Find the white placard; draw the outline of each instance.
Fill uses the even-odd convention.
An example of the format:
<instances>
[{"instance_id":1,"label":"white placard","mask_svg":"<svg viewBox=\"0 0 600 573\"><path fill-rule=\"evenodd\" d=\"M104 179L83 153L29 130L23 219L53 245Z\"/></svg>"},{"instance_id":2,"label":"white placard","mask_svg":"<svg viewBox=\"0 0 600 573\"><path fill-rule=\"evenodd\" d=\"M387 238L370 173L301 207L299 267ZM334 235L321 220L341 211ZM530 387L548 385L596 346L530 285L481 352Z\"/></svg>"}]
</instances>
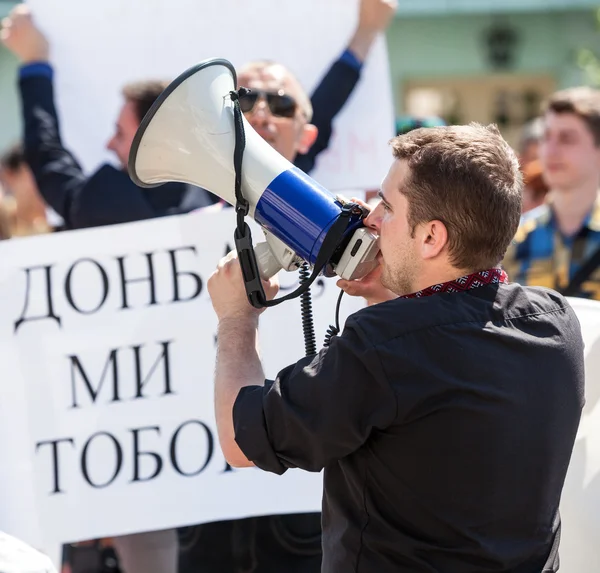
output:
<instances>
[{"instance_id":1,"label":"white placard","mask_svg":"<svg viewBox=\"0 0 600 573\"><path fill-rule=\"evenodd\" d=\"M0 362L4 378L0 390L0 529L35 545L82 540L248 516L321 510L322 475L294 470L281 477L254 469L228 471L216 437L213 406L216 318L204 285L232 240L234 212L229 210L218 213L199 213L125 225L0 242ZM270 377L304 355L299 299L266 311L261 319L261 342L266 375ZM338 290L332 278L313 286L315 324L319 348L333 318ZM342 320L365 303L347 296L342 305ZM294 286L298 273L282 273L283 288ZM255 225L254 238L261 238Z\"/></svg>"},{"instance_id":2,"label":"white placard","mask_svg":"<svg viewBox=\"0 0 600 573\"><path fill-rule=\"evenodd\" d=\"M122 85L132 80L153 77L172 79L188 68L207 58L223 57L238 67L253 59L273 59L289 67L311 93L330 66L345 49L357 22L359 0L252 0L104 0L92 3L79 0L28 0L38 22L49 36L52 44L52 60L56 68L56 90L65 144L74 152L88 171L109 157L103 150L104 143L109 139L122 101L120 94ZM335 135L330 149L319 156L317 168L311 175L331 191L377 189L389 167L392 155L387 143L393 135L394 117L387 49L383 38L378 38L362 72L360 82L350 100L335 121Z\"/></svg>"},{"instance_id":3,"label":"white placard","mask_svg":"<svg viewBox=\"0 0 600 573\"><path fill-rule=\"evenodd\" d=\"M576 312L580 321L585 344L585 404L562 496L561 506L562 528L559 553L561 573L577 573L581 571L600 571L600 546L598 542L600 538L600 302L574 298L568 300Z\"/></svg>"}]
</instances>

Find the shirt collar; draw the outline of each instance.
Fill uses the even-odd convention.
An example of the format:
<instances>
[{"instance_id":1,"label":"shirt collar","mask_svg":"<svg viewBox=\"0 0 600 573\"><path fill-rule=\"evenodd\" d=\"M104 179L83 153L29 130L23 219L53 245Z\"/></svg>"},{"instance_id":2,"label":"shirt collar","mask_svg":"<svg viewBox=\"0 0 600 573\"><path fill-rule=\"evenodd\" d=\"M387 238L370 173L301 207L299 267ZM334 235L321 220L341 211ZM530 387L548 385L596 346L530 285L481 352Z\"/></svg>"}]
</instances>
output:
<instances>
[{"instance_id":1,"label":"shirt collar","mask_svg":"<svg viewBox=\"0 0 600 573\"><path fill-rule=\"evenodd\" d=\"M493 268L466 275L454 280L431 286L417 292L402 296L399 298L419 298L441 293L451 293L462 292L490 284L508 283L508 276L504 270L497 268Z\"/></svg>"}]
</instances>

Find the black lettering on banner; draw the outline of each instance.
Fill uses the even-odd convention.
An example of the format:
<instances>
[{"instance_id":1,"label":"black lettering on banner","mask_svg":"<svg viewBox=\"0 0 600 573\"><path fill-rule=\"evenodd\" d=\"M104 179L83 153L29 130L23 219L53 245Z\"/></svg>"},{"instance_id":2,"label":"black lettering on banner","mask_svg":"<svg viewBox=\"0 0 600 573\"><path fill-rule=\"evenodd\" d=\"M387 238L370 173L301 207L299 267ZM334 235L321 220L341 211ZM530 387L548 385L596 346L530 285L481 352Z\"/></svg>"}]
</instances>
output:
<instances>
[{"instance_id":1,"label":"black lettering on banner","mask_svg":"<svg viewBox=\"0 0 600 573\"><path fill-rule=\"evenodd\" d=\"M109 486L117 477L122 467L123 457L122 449L118 441L114 436L107 432L97 432L88 439L83 448L81 456L81 471L84 478L89 485L99 489ZM91 479L88 468L88 450L93 440L102 436L106 436L114 444L116 457L115 462L115 468L112 477L104 483L94 483Z\"/></svg>"},{"instance_id":2,"label":"black lettering on banner","mask_svg":"<svg viewBox=\"0 0 600 573\"><path fill-rule=\"evenodd\" d=\"M204 471L210 462L213 455L214 445L214 440L210 428L203 422L196 420L190 420L180 425L174 433L171 440L170 447L170 458L173 468L181 475L188 477L193 477L198 475ZM198 425L203 428L206 435L207 445L207 454L206 459L201 467L197 471L186 472L182 470L177 459L177 440L181 431L187 426L192 425L193 424Z\"/></svg>"},{"instance_id":3,"label":"black lettering on banner","mask_svg":"<svg viewBox=\"0 0 600 573\"><path fill-rule=\"evenodd\" d=\"M76 261L72 264L65 278L65 293L67 301L73 309L82 314L92 314L98 311L106 301L109 293L109 281L107 273L101 265L96 261L90 258L84 258ZM87 310L80 307L75 301L73 295L73 290L72 281L74 270L82 263L90 263L98 269L102 287L102 292L101 299L95 307Z\"/></svg>"},{"instance_id":4,"label":"black lettering on banner","mask_svg":"<svg viewBox=\"0 0 600 573\"><path fill-rule=\"evenodd\" d=\"M177 256L177 252L187 251L191 251L194 255L198 254L195 246L187 246L169 250L168 252L170 256L173 280L173 302L185 302L190 301L198 297L202 291L203 285L201 277L196 273L192 271L182 271L178 269ZM192 293L184 297L180 296L179 276L186 276L193 280Z\"/></svg>"},{"instance_id":5,"label":"black lettering on banner","mask_svg":"<svg viewBox=\"0 0 600 573\"><path fill-rule=\"evenodd\" d=\"M61 325L61 319L55 314L52 297L51 272L53 265L39 266L29 267L25 269L26 276L25 297L24 306L20 318L14 324L14 332L16 333L18 329L23 323L27 321L42 320L48 318L55 320L60 327ZM31 280L32 273L36 270L41 270L45 271L45 280L46 284L45 291L45 297L48 311L46 315L26 317L26 313L29 307L30 302Z\"/></svg>"},{"instance_id":6,"label":"black lettering on banner","mask_svg":"<svg viewBox=\"0 0 600 573\"><path fill-rule=\"evenodd\" d=\"M47 440L36 443L36 454L41 446L47 445L51 445L52 449L52 463L53 487L52 494L60 493L64 493L60 488L59 458L58 445L64 442L69 443L74 447L74 440L71 438L61 438L63 439L51 440Z\"/></svg>"},{"instance_id":7,"label":"black lettering on banner","mask_svg":"<svg viewBox=\"0 0 600 573\"><path fill-rule=\"evenodd\" d=\"M140 440L139 433L148 430L156 431L160 437L160 429L157 425L150 427L146 427L131 429L133 437L133 454L134 452L133 478L131 482L138 482L150 481L159 475L163 466L163 460L158 453L146 451L140 451ZM140 465L139 460L143 456L149 456L154 459L155 463L154 471L149 477L140 477Z\"/></svg>"},{"instance_id":8,"label":"black lettering on banner","mask_svg":"<svg viewBox=\"0 0 600 573\"><path fill-rule=\"evenodd\" d=\"M234 471L233 470L233 469L227 461L225 463L225 468L222 473L226 473Z\"/></svg>"},{"instance_id":9,"label":"black lettering on banner","mask_svg":"<svg viewBox=\"0 0 600 573\"><path fill-rule=\"evenodd\" d=\"M79 408L77 398L76 382L77 378L76 374L78 371L91 398L92 403L95 403L102 387L105 379L110 369L112 380L112 402L118 402L120 399L119 395L118 376L117 355L118 349L113 349L108 356L98 383L95 389L82 365L78 356L74 355L68 356L71 364L71 372L72 408Z\"/></svg>"},{"instance_id":10,"label":"black lettering on banner","mask_svg":"<svg viewBox=\"0 0 600 573\"><path fill-rule=\"evenodd\" d=\"M145 282L149 283L150 293L150 301L148 306L157 305L156 294L156 289L154 268L153 259L153 253L145 253L145 255L148 267L148 273L145 277L131 278L126 278L125 265L125 257L117 257L120 274L121 285L122 303L121 310L129 309L127 290L127 285L130 283L136 283Z\"/></svg>"},{"instance_id":11,"label":"black lettering on banner","mask_svg":"<svg viewBox=\"0 0 600 573\"><path fill-rule=\"evenodd\" d=\"M169 355L169 346L173 341L165 341L158 344L162 345L162 352L155 361L144 379L142 374L141 353L142 345L132 347L134 354L135 362L136 384L136 393L135 398L144 398L143 394L143 390L149 380L153 375L161 360L164 363L163 374L165 385L165 390L163 396L174 393L171 388L170 366Z\"/></svg>"}]
</instances>

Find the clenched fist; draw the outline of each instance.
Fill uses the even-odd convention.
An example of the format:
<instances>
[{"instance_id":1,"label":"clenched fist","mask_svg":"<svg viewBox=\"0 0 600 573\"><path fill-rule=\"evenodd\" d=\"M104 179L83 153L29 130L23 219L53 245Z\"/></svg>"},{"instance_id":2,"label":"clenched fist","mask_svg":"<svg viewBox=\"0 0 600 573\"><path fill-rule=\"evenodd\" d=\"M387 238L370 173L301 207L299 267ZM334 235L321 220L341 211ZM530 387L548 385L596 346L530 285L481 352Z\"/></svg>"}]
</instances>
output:
<instances>
[{"instance_id":1,"label":"clenched fist","mask_svg":"<svg viewBox=\"0 0 600 573\"><path fill-rule=\"evenodd\" d=\"M48 61L49 55L49 44L42 32L38 29L34 23L29 7L24 4L15 7L10 13L2 22L2 27L0 31L0 39L5 46L23 63L40 62L44 62Z\"/></svg>"},{"instance_id":2,"label":"clenched fist","mask_svg":"<svg viewBox=\"0 0 600 573\"><path fill-rule=\"evenodd\" d=\"M359 18L357 28L349 44L349 48L360 61L364 62L377 36L385 31L395 16L398 6L397 0L361 0L359 7Z\"/></svg>"}]
</instances>

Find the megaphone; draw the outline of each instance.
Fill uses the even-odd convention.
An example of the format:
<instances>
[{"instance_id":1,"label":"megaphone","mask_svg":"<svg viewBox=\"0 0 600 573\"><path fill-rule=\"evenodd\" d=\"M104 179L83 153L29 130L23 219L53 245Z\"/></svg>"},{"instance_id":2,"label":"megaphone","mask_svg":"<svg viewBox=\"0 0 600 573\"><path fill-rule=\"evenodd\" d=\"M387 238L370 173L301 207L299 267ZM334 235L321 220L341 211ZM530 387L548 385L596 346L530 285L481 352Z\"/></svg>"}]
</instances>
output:
<instances>
[{"instance_id":1,"label":"megaphone","mask_svg":"<svg viewBox=\"0 0 600 573\"><path fill-rule=\"evenodd\" d=\"M326 276L337 276L349 280L362 277L376 267L378 250L377 236L363 225L365 211L343 199L332 194L282 156L258 135L236 107L237 79L233 65L225 59L211 59L200 63L181 74L162 93L143 119L132 144L128 165L129 175L137 185L147 188L170 182L183 182L206 189L232 205L239 206L240 198L236 191L236 181L246 203L246 214L255 220L265 233L266 241L256 246L254 252L261 277L267 279L283 269L288 271L297 270L305 260L312 266L323 259L322 247L342 214L347 217L347 225L322 270ZM234 159L242 138L243 159L235 165Z\"/></svg>"}]
</instances>

